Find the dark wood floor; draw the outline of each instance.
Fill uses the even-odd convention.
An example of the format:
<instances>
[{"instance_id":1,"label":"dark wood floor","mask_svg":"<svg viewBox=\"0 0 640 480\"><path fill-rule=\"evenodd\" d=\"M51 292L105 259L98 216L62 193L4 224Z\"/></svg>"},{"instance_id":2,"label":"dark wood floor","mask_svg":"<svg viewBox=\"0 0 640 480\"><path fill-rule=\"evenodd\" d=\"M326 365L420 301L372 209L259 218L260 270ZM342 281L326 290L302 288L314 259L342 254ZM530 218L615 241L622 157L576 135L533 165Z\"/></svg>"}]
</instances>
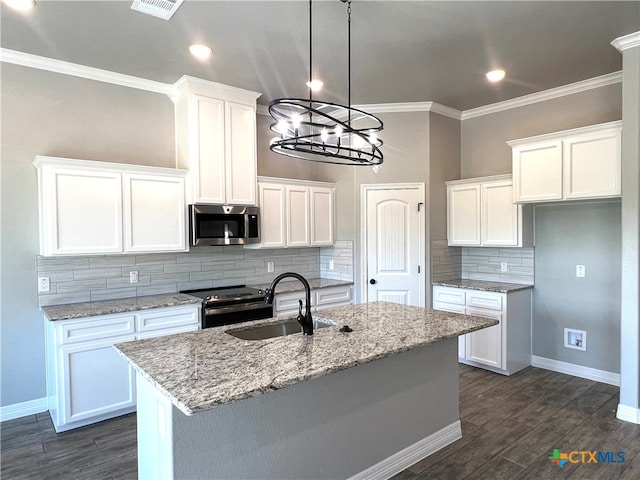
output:
<instances>
[{"instance_id":1,"label":"dark wood floor","mask_svg":"<svg viewBox=\"0 0 640 480\"><path fill-rule=\"evenodd\" d=\"M509 378L460 364L460 408L463 438L396 475L394 480L479 479L537 480L542 479L629 479L640 479L640 426L616 420L615 413L618 402L618 388L537 368L529 368ZM56 435L47 413L43 413L1 423L1 479L71 479L112 480L135 479L137 475L136 454L136 419L134 414ZM549 462L554 448L566 453L574 450L624 452L625 463L576 464L567 463L561 468Z\"/></svg>"}]
</instances>

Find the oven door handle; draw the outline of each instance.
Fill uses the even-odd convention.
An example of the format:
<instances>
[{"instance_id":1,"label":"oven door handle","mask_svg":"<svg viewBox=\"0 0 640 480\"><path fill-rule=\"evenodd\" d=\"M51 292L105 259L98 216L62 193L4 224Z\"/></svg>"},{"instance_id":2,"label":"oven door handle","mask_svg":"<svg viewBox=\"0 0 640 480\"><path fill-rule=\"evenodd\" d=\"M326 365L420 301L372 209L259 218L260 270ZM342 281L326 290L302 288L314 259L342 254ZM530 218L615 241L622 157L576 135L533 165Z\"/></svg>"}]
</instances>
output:
<instances>
[{"instance_id":1,"label":"oven door handle","mask_svg":"<svg viewBox=\"0 0 640 480\"><path fill-rule=\"evenodd\" d=\"M231 312L235 312L256 310L263 309L271 307L272 306L263 301L259 302L255 302L224 307L219 307L205 308L204 312L206 316L223 314Z\"/></svg>"}]
</instances>

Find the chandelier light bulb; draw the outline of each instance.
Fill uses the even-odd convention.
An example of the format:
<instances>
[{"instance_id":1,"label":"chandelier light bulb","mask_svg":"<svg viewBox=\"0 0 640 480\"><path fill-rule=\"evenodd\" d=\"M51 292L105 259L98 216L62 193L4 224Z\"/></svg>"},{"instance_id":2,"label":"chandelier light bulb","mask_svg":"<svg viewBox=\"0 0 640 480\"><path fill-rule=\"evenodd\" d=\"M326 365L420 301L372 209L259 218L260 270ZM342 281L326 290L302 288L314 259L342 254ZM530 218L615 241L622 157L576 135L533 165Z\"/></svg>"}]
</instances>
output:
<instances>
[{"instance_id":1,"label":"chandelier light bulb","mask_svg":"<svg viewBox=\"0 0 640 480\"><path fill-rule=\"evenodd\" d=\"M285 120L280 120L277 125L277 131L283 135L284 135L288 132L289 128L288 122Z\"/></svg>"},{"instance_id":2,"label":"chandelier light bulb","mask_svg":"<svg viewBox=\"0 0 640 480\"><path fill-rule=\"evenodd\" d=\"M342 136L343 132L343 128L339 125L338 124L335 128L334 133L335 131L335 136L339 138Z\"/></svg>"},{"instance_id":3,"label":"chandelier light bulb","mask_svg":"<svg viewBox=\"0 0 640 480\"><path fill-rule=\"evenodd\" d=\"M314 79L306 82L306 86L315 92L321 90L324 85L323 81L318 79Z\"/></svg>"},{"instance_id":4,"label":"chandelier light bulb","mask_svg":"<svg viewBox=\"0 0 640 480\"><path fill-rule=\"evenodd\" d=\"M323 128L321 132L321 139L323 143L325 143L327 142L329 138L329 134L326 128Z\"/></svg>"},{"instance_id":5,"label":"chandelier light bulb","mask_svg":"<svg viewBox=\"0 0 640 480\"><path fill-rule=\"evenodd\" d=\"M301 115L296 113L291 116L292 126L293 124L294 129L298 129L300 127L302 120L302 119Z\"/></svg>"},{"instance_id":6,"label":"chandelier light bulb","mask_svg":"<svg viewBox=\"0 0 640 480\"><path fill-rule=\"evenodd\" d=\"M376 145L378 140L376 133L372 131L369 134L368 140L371 145Z\"/></svg>"}]
</instances>

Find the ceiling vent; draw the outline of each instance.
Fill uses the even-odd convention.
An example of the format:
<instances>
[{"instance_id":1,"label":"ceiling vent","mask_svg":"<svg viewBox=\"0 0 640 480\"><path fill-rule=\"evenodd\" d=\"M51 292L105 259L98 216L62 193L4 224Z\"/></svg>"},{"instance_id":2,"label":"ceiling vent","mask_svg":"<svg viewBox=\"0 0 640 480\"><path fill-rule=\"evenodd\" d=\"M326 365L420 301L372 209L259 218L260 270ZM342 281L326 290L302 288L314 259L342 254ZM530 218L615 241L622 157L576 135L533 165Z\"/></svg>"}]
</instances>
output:
<instances>
[{"instance_id":1,"label":"ceiling vent","mask_svg":"<svg viewBox=\"0 0 640 480\"><path fill-rule=\"evenodd\" d=\"M134 0L133 4L131 8L134 10L160 18L167 20L169 20L182 3L184 0Z\"/></svg>"}]
</instances>

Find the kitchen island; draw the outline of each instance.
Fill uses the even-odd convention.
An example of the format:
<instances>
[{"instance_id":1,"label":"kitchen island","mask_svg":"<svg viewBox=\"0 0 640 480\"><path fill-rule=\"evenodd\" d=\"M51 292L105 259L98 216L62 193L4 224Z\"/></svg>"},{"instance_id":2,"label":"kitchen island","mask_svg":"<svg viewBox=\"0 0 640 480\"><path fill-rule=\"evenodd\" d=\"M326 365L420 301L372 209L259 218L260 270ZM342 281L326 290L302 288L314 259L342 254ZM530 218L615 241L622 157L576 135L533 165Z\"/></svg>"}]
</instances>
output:
<instances>
[{"instance_id":1,"label":"kitchen island","mask_svg":"<svg viewBox=\"0 0 640 480\"><path fill-rule=\"evenodd\" d=\"M317 316L335 321L338 326L319 329L310 338L298 334L261 340L241 340L226 333L227 327L120 344L116 347L136 369L138 386L138 446L139 478L386 478L461 437L458 407L457 336L497 324L494 320L383 302L329 308ZM282 320L246 322L243 328ZM338 328L346 323L353 331L345 334Z\"/></svg>"}]
</instances>

